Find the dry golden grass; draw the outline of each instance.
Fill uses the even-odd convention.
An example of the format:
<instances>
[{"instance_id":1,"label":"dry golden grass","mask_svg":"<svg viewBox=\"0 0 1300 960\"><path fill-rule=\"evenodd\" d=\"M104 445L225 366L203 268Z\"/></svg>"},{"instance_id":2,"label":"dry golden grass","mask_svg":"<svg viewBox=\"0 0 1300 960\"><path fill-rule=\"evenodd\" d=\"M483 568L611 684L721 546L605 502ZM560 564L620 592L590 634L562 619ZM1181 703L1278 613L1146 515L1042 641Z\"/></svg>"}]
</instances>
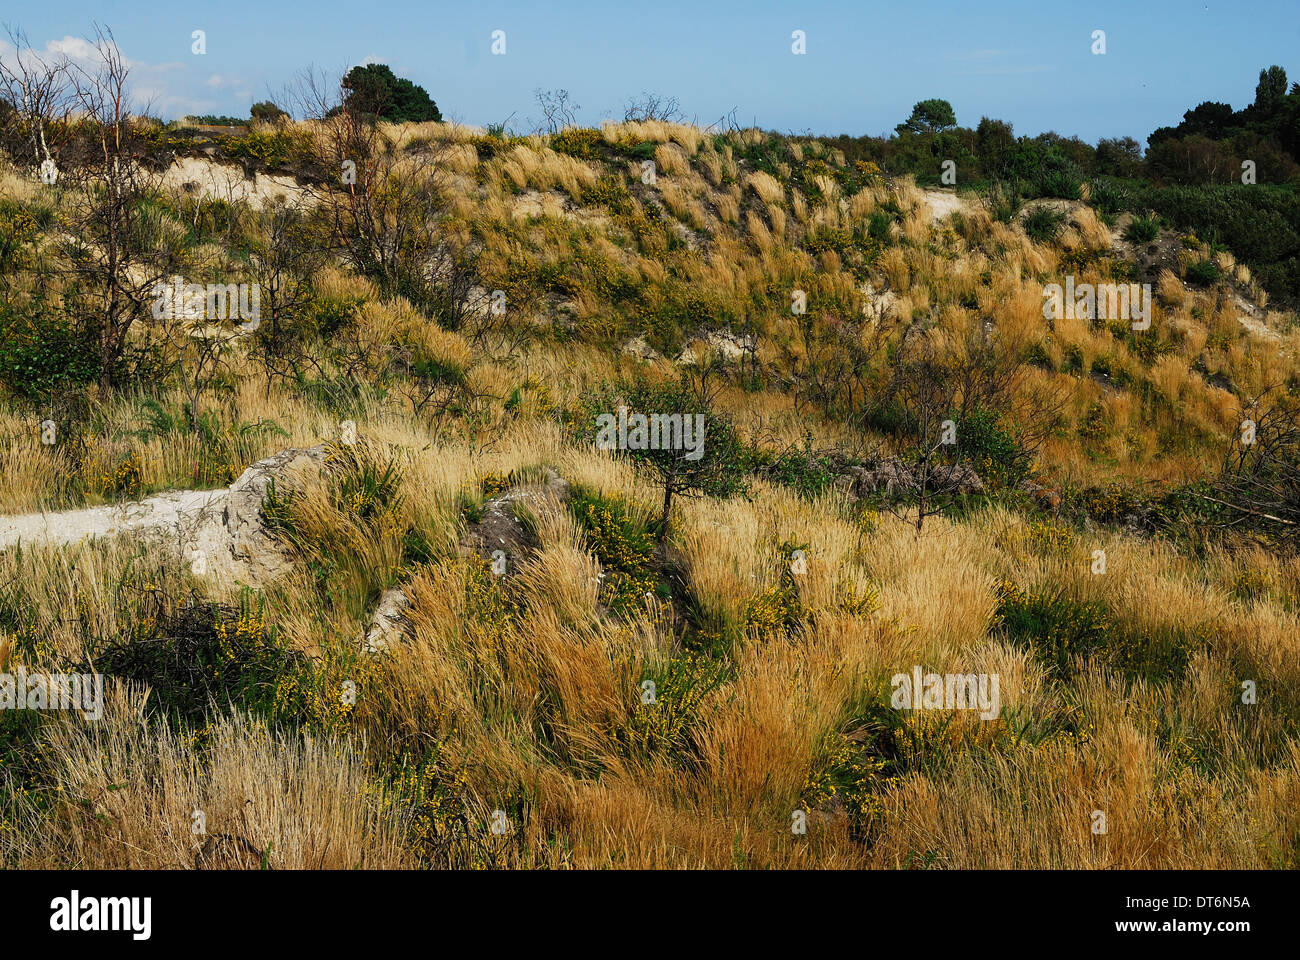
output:
<instances>
[{"instance_id":1,"label":"dry golden grass","mask_svg":"<svg viewBox=\"0 0 1300 960\"><path fill-rule=\"evenodd\" d=\"M306 656L307 718L267 728L252 711L220 704L203 731L177 731L149 716L140 690L114 689L102 726L59 715L41 726L41 747L56 774L54 806L18 797L0 811L0 862L10 866L194 867L193 810L205 810L209 832L243 840L210 854L224 866L320 867L507 866L586 867L1020 867L1143 868L1295 866L1300 814L1300 749L1296 743L1300 567L1262 550L1204 548L1107 529L1091 530L1005 505L916 527L897 516L852 507L838 487L811 498L757 478L745 497L677 499L661 570L675 592L614 617L605 606L597 535L559 502L535 500L527 518L538 544L503 583L492 579L465 540L485 480L537 478L545 467L650 525L662 500L650 478L556 422L585 391L638 376L674 377L672 359L645 365L617 349L680 304L670 287L689 289L701 329L674 331L700 354L710 304L725 305L754 330L764 389L721 378L715 405L764 448L859 449L867 438L842 416L823 416L791 384L814 363L827 316L857 316L867 285L895 296L881 324L925 320L919 335L959 359L989 323L997 343L1020 357L1039 346L1048 369L1031 368L1025 386L1062 388L1067 402L1039 463L1061 481L1096 485L1120 477L1170 483L1204 476L1209 447L1170 454L1163 439L1179 430L1226 437L1242 414L1240 395L1293 375L1300 331L1267 343L1243 330L1230 290L1189 290L1172 270L1160 273L1153 333L1163 350L1146 361L1104 323L1042 316L1044 278L1058 278L1079 252L1108 250L1112 235L1088 206L1070 205L1072 227L1048 245L970 205L947 227L933 225L922 192L908 179L851 191L817 173L818 203L788 184L793 165L836 154L814 140L774 155L771 173L743 172L733 149L765 143L761 130L715 137L692 126L653 122L603 126L608 144L655 144L658 196L679 224L651 224L639 163L580 161L534 136L482 160L467 128L437 123L388 130L398 148L435 142L458 216L484 240L484 274L512 281L530 272L563 278L563 289L523 286L506 333L443 330L406 301L335 265L313 278L318 297L363 302L346 328L358 356L347 378L374 386L349 407L365 455L401 470L401 498L373 518L349 509L325 476L291 484L294 572L260 590L279 644ZM0 552L0 661L48 671L141 627L144 595L237 601L238 587L199 580L166 547L119 540ZM82 457L40 444L38 411L15 402L0 411L0 511L15 512L117 499L91 481L133 458L142 489L196 485L194 465L215 455L192 431L149 434L143 396L91 397L95 426ZM239 434L208 467L230 474L275 449L337 439L344 413L276 380L238 344L225 370L230 389L199 404ZM1034 596L1105 605L1111 646L1065 674L1002 620L1005 583ZM891 676L913 669L998 675L1003 713L991 722L962 711L893 716L887 751L882 732ZM512 835L456 863L432 855L416 811L483 822L494 808L510 810ZM409 392L415 358L464 375L468 394L444 421L417 413ZM409 630L376 656L361 647L378 595L397 584L409 600ZM1181 651L1162 675L1127 674L1105 657L1163 649ZM897 210L884 245L809 244L809 237L864 239L873 212ZM622 178L631 201L589 210L580 200L605 177ZM696 700L671 685L704 661L721 672ZM638 326L629 326L607 291L622 276L634 283ZM818 791L848 751L861 766L833 801ZM646 676L658 678L678 728L641 700ZM0 194L28 203L33 184L6 170ZM1242 679L1272 694L1249 710L1239 700ZM354 709L341 709L335 692L347 680L363 689ZM182 393L162 384L148 399L181 410ZM1218 264L1248 288L1249 271L1220 254ZM1106 282L1103 265L1079 267L1077 282ZM808 315L790 314L790 290L809 294ZM808 834L791 834L793 811L810 812ZM1092 551L1105 550L1107 573L1091 573ZM218 263L229 253L214 245L196 254ZM1106 814L1108 833L1092 833L1094 810ZM803 549L807 568L793 572L791 549ZM668 237L689 225L693 249ZM1266 327L1280 333L1289 318L1270 313ZM270 420L281 432L237 431ZM795 626L771 613L784 602Z\"/></svg>"},{"instance_id":2,"label":"dry golden grass","mask_svg":"<svg viewBox=\"0 0 1300 960\"><path fill-rule=\"evenodd\" d=\"M405 868L416 861L402 845L400 828L367 777L364 756L351 743L285 736L239 716L214 720L202 757L189 737L145 719L143 696L121 688L108 688L103 720L85 721L73 714L48 724L44 746L52 758L64 829L10 838L2 858L6 865L33 868L122 869L255 869L263 865L278 869ZM18 831L35 826L19 814ZM196 814L202 817L203 833L195 833Z\"/></svg>"},{"instance_id":3,"label":"dry golden grass","mask_svg":"<svg viewBox=\"0 0 1300 960\"><path fill-rule=\"evenodd\" d=\"M596 607L596 565L572 516L553 503L535 514L541 549L518 575L527 620L498 629L477 621L465 602L470 567L455 559L427 566L407 582L412 634L369 668L372 682L352 721L376 745L419 730L439 739L451 769L461 769L471 808L486 811L514 790L530 794L519 862L547 863L549 839L563 835L573 866L902 866L925 850L940 867L1268 865L1268 831L1294 828L1294 749L1271 711L1253 728L1227 719L1221 681L1228 663L1245 664L1262 685L1295 687L1297 619L1270 597L1242 607L1225 588L1245 575L1292 590L1300 574L1267 554L1215 554L1205 568L1166 545L1110 533L1062 551L1041 547L1019 515L997 511L970 525L932 519L923 535L891 515L852 523L834 499L810 502L760 483L750 500L685 502L675 545L705 616L741 626L749 602L780 581L783 542L807 543L807 566L797 590L812 619L798 639L749 634L731 652L735 678L703 704L696 735L701 763L689 774L661 760L627 755L612 735L634 713L641 666L675 657L673 635L655 627L654 613L625 625L603 622ZM417 854L403 846L404 808L376 792L360 753L268 732L239 718L217 722L205 760L163 728L115 719L101 732L69 717L50 727L51 751L63 761L66 795L90 797L104 815L58 837L35 830L6 835L6 863L186 867L193 862L192 809L205 809L210 830L244 837L278 866L410 866ZM1076 683L1092 732L1081 748L1069 740L994 748L998 727L961 715L931 748L988 753L980 764L954 763L941 776L922 761L895 782L880 781L880 833L868 853L835 820L816 820L807 838L791 837L788 826L826 737L839 731L850 705L914 663L938 670L995 672L1001 677L1003 707L1047 717L1059 709L1052 680L1024 650L996 642L994 581L1001 576L1103 599L1132 630L1190 630L1212 641L1188 668L1183 688L1116 691L1117 678L1092 672ZM557 432L522 427L479 455L456 446L417 451L408 463L406 485L421 495L402 511L429 511L449 524L457 497L478 476L550 461L570 480L652 515L656 492L622 461L567 445ZM38 551L22 559L27 596L39 602L65 655L74 655L81 637L58 624L63 596L101 617L93 633L111 637L127 612L106 592L131 553L84 546L71 554ZM1250 774L1243 782L1207 779L1178 767L1154 745L1151 730L1169 699ZM305 540L359 556L365 568L385 567L385 537L361 529L309 487L294 508ZM331 662L341 631L361 632L356 616L334 620L325 636L311 615L313 587L297 576L277 589L276 617L293 644ZM531 734L542 702L561 765L538 753ZM846 614L844 597L871 591L879 597L875 614ZM1106 549L1110 568L1102 578L1088 571L1089 550ZM286 776L303 785L291 797L258 788ZM1091 834L1092 810L1106 812L1109 834ZM1290 756L1279 768L1256 768L1258 756ZM131 698L115 693L113 709L134 717ZM922 743L938 734L910 716ZM412 438L390 427L388 443Z\"/></svg>"},{"instance_id":4,"label":"dry golden grass","mask_svg":"<svg viewBox=\"0 0 1300 960\"><path fill-rule=\"evenodd\" d=\"M771 205L780 204L784 198L784 190L780 183L774 177L762 171L755 171L746 178L746 187L751 190L765 203Z\"/></svg>"}]
</instances>

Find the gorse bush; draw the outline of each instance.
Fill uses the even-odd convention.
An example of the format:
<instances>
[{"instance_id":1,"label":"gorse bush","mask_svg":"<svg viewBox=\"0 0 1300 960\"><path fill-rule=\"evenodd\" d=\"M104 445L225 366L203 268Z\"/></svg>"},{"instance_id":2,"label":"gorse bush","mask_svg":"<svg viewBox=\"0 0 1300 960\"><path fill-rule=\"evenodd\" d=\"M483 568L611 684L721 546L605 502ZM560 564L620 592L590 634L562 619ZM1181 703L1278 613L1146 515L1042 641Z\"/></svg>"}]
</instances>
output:
<instances>
[{"instance_id":1,"label":"gorse bush","mask_svg":"<svg viewBox=\"0 0 1300 960\"><path fill-rule=\"evenodd\" d=\"M1037 658L1062 678L1072 676L1079 661L1086 660L1106 646L1113 630L1111 614L1103 604L1093 601L1078 602L1061 591L1050 593L1026 593L1007 581L999 587L1000 601L997 612L998 619L1010 639L1027 646Z\"/></svg>"},{"instance_id":2,"label":"gorse bush","mask_svg":"<svg viewBox=\"0 0 1300 960\"><path fill-rule=\"evenodd\" d=\"M656 532L619 501L601 497L593 492L580 488L571 491L569 506L585 535L588 543L601 564L603 577L599 598L615 614L632 614L644 610L648 595L667 599L672 595L669 586L659 578L655 563Z\"/></svg>"},{"instance_id":3,"label":"gorse bush","mask_svg":"<svg viewBox=\"0 0 1300 960\"><path fill-rule=\"evenodd\" d=\"M571 127L560 132L552 138L551 145L557 152L581 159L593 159L597 157L604 140L599 131L587 128Z\"/></svg>"},{"instance_id":4,"label":"gorse bush","mask_svg":"<svg viewBox=\"0 0 1300 960\"><path fill-rule=\"evenodd\" d=\"M729 665L702 654L688 653L670 661L659 669L646 671L638 687L646 691L622 733L629 749L640 754L664 754L680 764L691 765L697 762L697 738L705 706L731 679ZM652 695L646 686L646 680L653 684Z\"/></svg>"},{"instance_id":5,"label":"gorse bush","mask_svg":"<svg viewBox=\"0 0 1300 960\"><path fill-rule=\"evenodd\" d=\"M985 482L1001 486L1015 486L1028 476L1033 464L1033 456L1023 448L1012 431L1005 426L1000 416L993 411L977 407L958 424L958 442L964 455Z\"/></svg>"},{"instance_id":6,"label":"gorse bush","mask_svg":"<svg viewBox=\"0 0 1300 960\"><path fill-rule=\"evenodd\" d=\"M162 608L149 621L139 624L136 635L109 642L96 652L95 667L102 673L150 686L153 711L191 726L201 726L210 708L227 707L231 702L269 718L291 715L295 709L292 690L304 658L280 645L266 623L264 600L244 591L238 604L186 602L174 610L167 610L168 601L159 597Z\"/></svg>"},{"instance_id":7,"label":"gorse bush","mask_svg":"<svg viewBox=\"0 0 1300 960\"><path fill-rule=\"evenodd\" d=\"M339 444L332 447L328 456L331 473L331 484L335 503L342 512L364 520L373 518L384 512L394 510L400 502L401 470L395 457L385 457L362 442L354 444Z\"/></svg>"}]
</instances>

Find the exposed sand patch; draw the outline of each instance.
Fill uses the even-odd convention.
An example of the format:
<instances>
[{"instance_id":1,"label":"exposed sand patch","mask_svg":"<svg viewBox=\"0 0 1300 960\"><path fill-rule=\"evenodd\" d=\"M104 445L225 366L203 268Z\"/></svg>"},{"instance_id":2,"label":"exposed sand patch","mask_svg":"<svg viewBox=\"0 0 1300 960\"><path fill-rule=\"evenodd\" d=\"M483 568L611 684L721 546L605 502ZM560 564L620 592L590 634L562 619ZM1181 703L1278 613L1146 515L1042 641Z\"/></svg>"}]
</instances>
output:
<instances>
[{"instance_id":1,"label":"exposed sand patch","mask_svg":"<svg viewBox=\"0 0 1300 960\"><path fill-rule=\"evenodd\" d=\"M182 157L176 159L163 178L163 186L207 199L248 202L256 210L277 199L295 203L310 204L313 199L308 191L297 183L292 177L258 174L252 179L246 178L241 167L196 157Z\"/></svg>"},{"instance_id":2,"label":"exposed sand patch","mask_svg":"<svg viewBox=\"0 0 1300 960\"><path fill-rule=\"evenodd\" d=\"M255 583L270 579L287 569L290 564L263 526L260 507L269 483L277 477L318 468L324 458L324 447L305 449L291 448L253 464L227 489L166 492L136 502L49 513L38 513L0 517L0 551L19 544L42 543L65 544L125 534L173 544L198 575L210 574Z\"/></svg>"},{"instance_id":3,"label":"exposed sand patch","mask_svg":"<svg viewBox=\"0 0 1300 960\"><path fill-rule=\"evenodd\" d=\"M586 208L573 206L564 194L554 191L527 190L514 198L511 213L515 219L542 218L563 219L595 226L605 225L609 218L602 213Z\"/></svg>"},{"instance_id":4,"label":"exposed sand patch","mask_svg":"<svg viewBox=\"0 0 1300 960\"><path fill-rule=\"evenodd\" d=\"M955 190L951 191L937 188L930 188L922 191L923 200L929 205L931 220L934 224L944 220L952 214L958 212L968 212L969 204L958 195Z\"/></svg>"},{"instance_id":5,"label":"exposed sand patch","mask_svg":"<svg viewBox=\"0 0 1300 960\"><path fill-rule=\"evenodd\" d=\"M864 296L863 312L864 318L871 322L883 320L892 315L898 296L891 290L876 291L872 283L868 282L859 288Z\"/></svg>"},{"instance_id":6,"label":"exposed sand patch","mask_svg":"<svg viewBox=\"0 0 1300 960\"><path fill-rule=\"evenodd\" d=\"M728 330L713 330L695 338L694 344L701 347L701 352L711 351L725 361L734 363L743 360L754 344L751 338L743 337ZM685 365L694 364L699 360L695 346L688 345L677 358L677 363Z\"/></svg>"},{"instance_id":7,"label":"exposed sand patch","mask_svg":"<svg viewBox=\"0 0 1300 960\"><path fill-rule=\"evenodd\" d=\"M1269 341L1280 344L1283 339L1279 333L1267 325L1262 318L1263 311L1237 292L1233 291L1234 305L1237 311L1237 320L1241 326L1256 336Z\"/></svg>"},{"instance_id":8,"label":"exposed sand patch","mask_svg":"<svg viewBox=\"0 0 1300 960\"><path fill-rule=\"evenodd\" d=\"M179 491L164 493L135 502L118 505L108 505L69 511L0 517L0 549L21 543L43 542L70 543L85 539L108 537L123 533L154 531L178 532L186 523L193 523L209 510L220 511L228 496L226 489L203 491Z\"/></svg>"},{"instance_id":9,"label":"exposed sand patch","mask_svg":"<svg viewBox=\"0 0 1300 960\"><path fill-rule=\"evenodd\" d=\"M662 355L652 347L644 335L639 335L623 345L621 349L624 353L645 361L654 361L662 359Z\"/></svg>"}]
</instances>

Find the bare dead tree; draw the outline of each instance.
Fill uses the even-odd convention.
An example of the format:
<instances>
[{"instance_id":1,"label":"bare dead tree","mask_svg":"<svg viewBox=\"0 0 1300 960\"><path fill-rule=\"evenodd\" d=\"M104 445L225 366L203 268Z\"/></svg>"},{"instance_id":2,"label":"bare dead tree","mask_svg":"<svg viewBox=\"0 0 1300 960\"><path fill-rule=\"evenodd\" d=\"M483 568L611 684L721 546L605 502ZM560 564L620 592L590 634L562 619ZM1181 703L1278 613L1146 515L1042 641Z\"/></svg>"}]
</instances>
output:
<instances>
[{"instance_id":1,"label":"bare dead tree","mask_svg":"<svg viewBox=\"0 0 1300 960\"><path fill-rule=\"evenodd\" d=\"M825 417L862 409L872 391L878 389L878 359L886 349L898 327L881 317L871 318L864 311L827 309L805 313L798 318L799 341L785 349L792 374L793 393L797 409L806 403L820 406Z\"/></svg>"},{"instance_id":2,"label":"bare dead tree","mask_svg":"<svg viewBox=\"0 0 1300 960\"><path fill-rule=\"evenodd\" d=\"M956 418L960 395L960 383L953 364L945 362L928 338L919 337L903 347L907 354L897 364L892 394L911 434L907 447L908 457L899 485L915 500L915 527L918 535L922 532L925 519L945 513L953 507L959 498L969 492L971 481L960 460L961 448L956 442Z\"/></svg>"},{"instance_id":3,"label":"bare dead tree","mask_svg":"<svg viewBox=\"0 0 1300 960\"><path fill-rule=\"evenodd\" d=\"M958 379L958 417L965 422L981 411L998 415L1004 421L1015 426L1017 444L1030 457L1039 450L1054 428L1068 395L1065 388L1031 378L1032 367L1024 361L1036 332L1027 328L1017 334L987 318L977 318L965 331L953 373Z\"/></svg>"},{"instance_id":4,"label":"bare dead tree","mask_svg":"<svg viewBox=\"0 0 1300 960\"><path fill-rule=\"evenodd\" d=\"M70 240L69 266L91 298L94 332L99 344L100 385L114 386L133 325L151 312L157 288L179 269L180 245L147 214L145 201L158 194L163 172L146 164L147 150L139 135L128 89L129 65L108 29L97 25L90 39L94 60L88 65L70 64L69 77L84 147L61 178L74 240Z\"/></svg>"},{"instance_id":5,"label":"bare dead tree","mask_svg":"<svg viewBox=\"0 0 1300 960\"><path fill-rule=\"evenodd\" d=\"M202 433L201 407L203 398L219 380L219 376L225 366L228 353L227 346L234 337L232 332L207 323L204 316L193 317L187 316L183 303L178 303L156 323L156 330L165 341L171 367L176 376L176 381L186 397L186 412L191 430L196 436Z\"/></svg>"},{"instance_id":6,"label":"bare dead tree","mask_svg":"<svg viewBox=\"0 0 1300 960\"><path fill-rule=\"evenodd\" d=\"M726 133L734 131L738 131L742 128L737 117L738 106L733 106L733 108L717 120L709 124L705 129L707 131L722 133Z\"/></svg>"},{"instance_id":7,"label":"bare dead tree","mask_svg":"<svg viewBox=\"0 0 1300 960\"><path fill-rule=\"evenodd\" d=\"M285 352L296 322L312 301L311 279L326 259L326 253L308 234L305 213L300 204L281 199L271 203L261 212L248 243L250 267L260 289L262 321L256 333L259 352L276 358Z\"/></svg>"},{"instance_id":8,"label":"bare dead tree","mask_svg":"<svg viewBox=\"0 0 1300 960\"><path fill-rule=\"evenodd\" d=\"M892 354L884 387L869 398L863 412L870 420L894 422L896 458L882 457L883 444L865 478L866 485L902 498L888 509L911 519L919 536L928 517L948 513L965 499L986 489L986 468L1022 477L1032 465L1035 452L1051 430L1064 399L1060 392L1024 384L1023 344L997 339L989 325L978 319L963 339L947 340L919 319L905 326Z\"/></svg>"},{"instance_id":9,"label":"bare dead tree","mask_svg":"<svg viewBox=\"0 0 1300 960\"><path fill-rule=\"evenodd\" d=\"M65 130L70 104L68 94L70 89L69 62L64 55L46 57L32 49L26 33L6 24L5 31L14 52L10 58L0 57L0 98L11 105L18 121L16 133L30 145L34 164L40 166L44 161L54 161L47 135L52 124L60 122Z\"/></svg>"}]
</instances>

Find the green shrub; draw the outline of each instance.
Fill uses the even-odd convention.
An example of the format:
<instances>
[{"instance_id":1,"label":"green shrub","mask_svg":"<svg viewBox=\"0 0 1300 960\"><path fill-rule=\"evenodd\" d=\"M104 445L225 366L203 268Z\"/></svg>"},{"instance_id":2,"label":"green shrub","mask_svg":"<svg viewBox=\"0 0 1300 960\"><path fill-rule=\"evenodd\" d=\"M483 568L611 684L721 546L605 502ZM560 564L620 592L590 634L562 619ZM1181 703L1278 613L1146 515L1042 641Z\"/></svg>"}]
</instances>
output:
<instances>
[{"instance_id":1,"label":"green shrub","mask_svg":"<svg viewBox=\"0 0 1300 960\"><path fill-rule=\"evenodd\" d=\"M1202 286L1211 286L1220 278L1221 272L1216 262L1210 259L1190 263L1186 268L1185 277L1190 282Z\"/></svg>"},{"instance_id":2,"label":"green shrub","mask_svg":"<svg viewBox=\"0 0 1300 960\"><path fill-rule=\"evenodd\" d=\"M784 452L764 468L769 479L795 490L801 497L812 498L818 496L830 487L836 477L829 458L813 454L811 450Z\"/></svg>"},{"instance_id":3,"label":"green shrub","mask_svg":"<svg viewBox=\"0 0 1300 960\"><path fill-rule=\"evenodd\" d=\"M612 176L604 176L583 192L582 203L589 206L600 205L606 206L614 216L627 216L635 211L631 195L622 179Z\"/></svg>"},{"instance_id":4,"label":"green shrub","mask_svg":"<svg viewBox=\"0 0 1300 960\"><path fill-rule=\"evenodd\" d=\"M352 67L341 81L347 107L365 116L376 116L395 123L441 121L442 117L440 110L424 88L405 78L396 76L389 66L381 63L369 63Z\"/></svg>"},{"instance_id":5,"label":"green shrub","mask_svg":"<svg viewBox=\"0 0 1300 960\"><path fill-rule=\"evenodd\" d=\"M1032 466L1032 457L1022 446L1013 432L996 413L982 408L977 408L962 420L958 427L959 446L962 453L985 482L1000 486L1014 486L1028 475Z\"/></svg>"},{"instance_id":6,"label":"green shrub","mask_svg":"<svg viewBox=\"0 0 1300 960\"><path fill-rule=\"evenodd\" d=\"M1024 356L1024 362L1041 368L1045 370L1052 370L1052 365L1044 344L1042 341L1038 341L1029 347Z\"/></svg>"},{"instance_id":7,"label":"green shrub","mask_svg":"<svg viewBox=\"0 0 1300 960\"><path fill-rule=\"evenodd\" d=\"M629 157L639 160L654 160L658 145L652 141L644 141L626 148L625 152Z\"/></svg>"},{"instance_id":8,"label":"green shrub","mask_svg":"<svg viewBox=\"0 0 1300 960\"><path fill-rule=\"evenodd\" d=\"M283 703L284 686L294 667L305 663L303 655L281 645L265 625L262 599L255 599L245 590L238 604L191 602L173 612L161 611L144 633L107 643L95 654L94 667L97 672L147 685L152 689L148 704L152 711L194 727L202 723L211 704L226 708L231 703L267 716L277 712Z\"/></svg>"},{"instance_id":9,"label":"green shrub","mask_svg":"<svg viewBox=\"0 0 1300 960\"><path fill-rule=\"evenodd\" d=\"M1175 229L1191 232L1213 245L1220 244L1231 250L1238 260L1245 263L1275 299L1293 301L1300 298L1300 192L1288 186L1234 184L1230 185L1147 187L1138 198L1143 207L1153 210Z\"/></svg>"},{"instance_id":10,"label":"green shrub","mask_svg":"<svg viewBox=\"0 0 1300 960\"><path fill-rule=\"evenodd\" d=\"M1004 582L999 589L998 619L1010 639L1027 647L1038 660L1064 678L1073 675L1075 657L1089 658L1106 644L1112 625L1111 616L1105 605L1095 601L1079 602L1065 595L1063 591L1025 594L1010 582Z\"/></svg>"},{"instance_id":11,"label":"green shrub","mask_svg":"<svg viewBox=\"0 0 1300 960\"><path fill-rule=\"evenodd\" d=\"M785 575L779 583L770 585L747 599L744 608L743 630L765 638L779 635L790 636L799 630L803 621L803 611L791 576ZM783 571L788 571L788 567L783 566Z\"/></svg>"},{"instance_id":12,"label":"green shrub","mask_svg":"<svg viewBox=\"0 0 1300 960\"><path fill-rule=\"evenodd\" d=\"M1124 210L1130 209L1133 203L1133 192L1121 182L1110 178L1097 178L1089 181L1089 203L1105 218L1109 220Z\"/></svg>"},{"instance_id":13,"label":"green shrub","mask_svg":"<svg viewBox=\"0 0 1300 960\"><path fill-rule=\"evenodd\" d=\"M359 296L339 298L318 296L313 299L311 306L312 323L322 338L328 340L353 320L366 299Z\"/></svg>"},{"instance_id":14,"label":"green shrub","mask_svg":"<svg viewBox=\"0 0 1300 960\"><path fill-rule=\"evenodd\" d=\"M255 120L277 123L290 120L289 114L271 101L267 100L255 103L250 107L250 117Z\"/></svg>"},{"instance_id":15,"label":"green shrub","mask_svg":"<svg viewBox=\"0 0 1300 960\"><path fill-rule=\"evenodd\" d=\"M890 237L890 227L894 218L887 212L878 210L870 214L868 224L868 234L870 238L882 243L887 242Z\"/></svg>"},{"instance_id":16,"label":"green shrub","mask_svg":"<svg viewBox=\"0 0 1300 960\"><path fill-rule=\"evenodd\" d=\"M997 222L1009 224L1014 221L1020 210L1022 201L1019 190L1019 185L1001 182L996 182L991 185L983 200L991 218Z\"/></svg>"},{"instance_id":17,"label":"green shrub","mask_svg":"<svg viewBox=\"0 0 1300 960\"><path fill-rule=\"evenodd\" d=\"M33 400L44 400L56 393L92 382L98 378L100 371L98 346L84 329L69 317L44 307L40 300L24 307L0 303L0 383L17 395Z\"/></svg>"},{"instance_id":18,"label":"green shrub","mask_svg":"<svg viewBox=\"0 0 1300 960\"><path fill-rule=\"evenodd\" d=\"M634 614L644 611L647 592L666 598L671 595L667 584L660 581L655 566L656 531L616 499L603 497L585 488L576 488L571 491L569 505L603 569L604 579L601 585L600 600L615 614Z\"/></svg>"},{"instance_id":19,"label":"green shrub","mask_svg":"<svg viewBox=\"0 0 1300 960\"><path fill-rule=\"evenodd\" d=\"M645 671L638 687L644 692L636 710L620 734L620 738L630 751L640 754L661 754L679 762L691 763L697 755L696 736L705 702L731 679L729 664L699 653L688 653L659 668Z\"/></svg>"},{"instance_id":20,"label":"green shrub","mask_svg":"<svg viewBox=\"0 0 1300 960\"><path fill-rule=\"evenodd\" d=\"M291 164L306 161L310 155L310 142L302 132L291 130L279 130L269 133L252 133L242 136L222 138L221 144L226 156L232 159L248 159L269 170L281 169Z\"/></svg>"},{"instance_id":21,"label":"green shrub","mask_svg":"<svg viewBox=\"0 0 1300 960\"><path fill-rule=\"evenodd\" d=\"M240 118L222 115L202 115L194 116L193 115L182 118L194 124L213 126L241 126L247 122Z\"/></svg>"},{"instance_id":22,"label":"green shrub","mask_svg":"<svg viewBox=\"0 0 1300 960\"><path fill-rule=\"evenodd\" d=\"M1147 217L1135 216L1125 229L1123 235L1125 240L1134 244L1150 243L1157 238L1160 228L1159 218L1155 217Z\"/></svg>"},{"instance_id":23,"label":"green shrub","mask_svg":"<svg viewBox=\"0 0 1300 960\"><path fill-rule=\"evenodd\" d=\"M1062 372L1078 375L1082 375L1088 372L1085 366L1085 361L1081 349L1076 345L1071 344L1063 352Z\"/></svg>"},{"instance_id":24,"label":"green shrub","mask_svg":"<svg viewBox=\"0 0 1300 960\"><path fill-rule=\"evenodd\" d=\"M1049 170L1043 172L1036 182L1037 191L1039 196L1075 200L1080 200L1082 193L1082 180L1077 171L1063 170Z\"/></svg>"},{"instance_id":25,"label":"green shrub","mask_svg":"<svg viewBox=\"0 0 1300 960\"><path fill-rule=\"evenodd\" d=\"M360 519L370 519L397 507L401 498L402 473L395 457L386 459L377 451L360 442L351 445L343 444L332 446L329 455L334 502L339 509Z\"/></svg>"},{"instance_id":26,"label":"green shrub","mask_svg":"<svg viewBox=\"0 0 1300 960\"><path fill-rule=\"evenodd\" d=\"M1055 240L1065 222L1065 214L1049 206L1038 206L1024 217L1023 226L1026 234L1035 241L1041 243L1049 243Z\"/></svg>"}]
</instances>

